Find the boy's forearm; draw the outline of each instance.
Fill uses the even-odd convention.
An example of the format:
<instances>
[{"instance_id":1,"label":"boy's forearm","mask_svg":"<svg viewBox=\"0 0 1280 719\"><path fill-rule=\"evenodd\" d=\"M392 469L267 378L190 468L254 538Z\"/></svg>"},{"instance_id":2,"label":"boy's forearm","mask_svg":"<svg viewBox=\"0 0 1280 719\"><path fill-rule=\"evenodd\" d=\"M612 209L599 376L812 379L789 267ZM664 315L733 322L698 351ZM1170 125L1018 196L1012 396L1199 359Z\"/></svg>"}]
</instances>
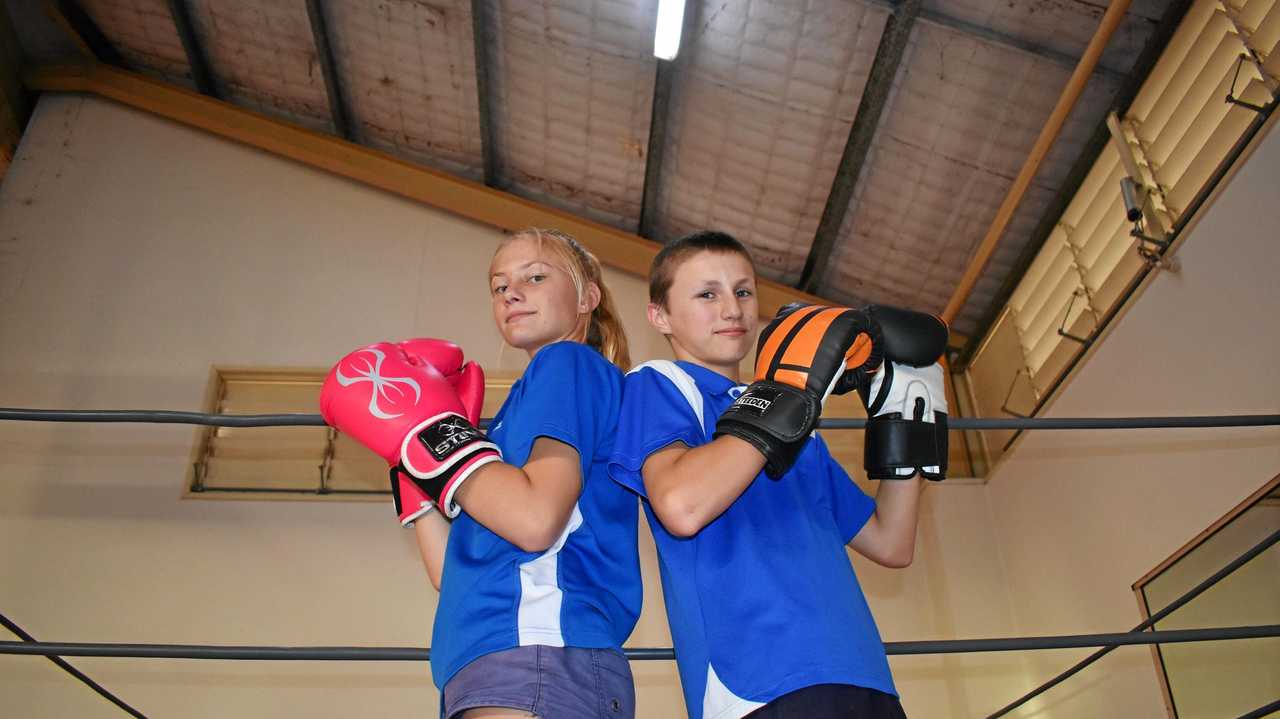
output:
<instances>
[{"instance_id":1,"label":"boy's forearm","mask_svg":"<svg viewBox=\"0 0 1280 719\"><path fill-rule=\"evenodd\" d=\"M918 516L919 500L923 482L918 476L908 480L881 480L877 491L875 512L848 545L857 552L877 563L887 567L900 568L908 566L913 561Z\"/></svg>"},{"instance_id":2,"label":"boy's forearm","mask_svg":"<svg viewBox=\"0 0 1280 719\"><path fill-rule=\"evenodd\" d=\"M679 536L691 536L719 516L743 493L764 467L765 459L761 453L746 441L726 435L697 448L675 450L680 453L669 461L659 461L653 469L646 463L644 478L649 499L659 519L668 530Z\"/></svg>"},{"instance_id":3,"label":"boy's forearm","mask_svg":"<svg viewBox=\"0 0 1280 719\"><path fill-rule=\"evenodd\" d=\"M883 552L895 565L906 566L913 558L918 525L919 505L924 480L917 476L906 480L881 480L876 495L876 519L882 534Z\"/></svg>"}]
</instances>

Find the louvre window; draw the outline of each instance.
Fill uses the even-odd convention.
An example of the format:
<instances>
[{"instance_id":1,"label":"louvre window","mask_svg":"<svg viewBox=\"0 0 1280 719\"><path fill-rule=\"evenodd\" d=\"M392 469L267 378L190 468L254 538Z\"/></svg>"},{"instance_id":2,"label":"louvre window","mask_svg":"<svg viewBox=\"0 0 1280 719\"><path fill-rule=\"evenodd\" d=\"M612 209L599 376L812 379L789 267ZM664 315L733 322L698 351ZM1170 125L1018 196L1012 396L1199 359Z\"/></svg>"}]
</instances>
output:
<instances>
[{"instance_id":1,"label":"louvre window","mask_svg":"<svg viewBox=\"0 0 1280 719\"><path fill-rule=\"evenodd\" d=\"M187 487L192 495L208 497L262 496L351 498L389 494L386 463L351 438L328 427L211 427L202 429ZM318 394L325 375L325 371L214 369L206 411L219 414L318 413ZM491 416L500 407L515 377L487 377L484 416Z\"/></svg>"},{"instance_id":2,"label":"louvre window","mask_svg":"<svg viewBox=\"0 0 1280 719\"><path fill-rule=\"evenodd\" d=\"M1106 146L974 355L968 369L979 411L984 415L1033 414L1081 354L1108 316L1112 316L1150 267L1142 249L1153 247L1132 235L1135 225L1127 220L1120 188L1121 179L1135 172L1149 199L1141 233L1161 240L1186 217L1192 203L1258 116L1256 109L1226 101L1228 94L1257 108L1274 101L1280 69L1280 3L1276 0L1206 0L1193 4L1118 126L1133 163L1129 172L1115 139ZM999 452L1013 433L1008 432L987 432L987 448Z\"/></svg>"}]
</instances>

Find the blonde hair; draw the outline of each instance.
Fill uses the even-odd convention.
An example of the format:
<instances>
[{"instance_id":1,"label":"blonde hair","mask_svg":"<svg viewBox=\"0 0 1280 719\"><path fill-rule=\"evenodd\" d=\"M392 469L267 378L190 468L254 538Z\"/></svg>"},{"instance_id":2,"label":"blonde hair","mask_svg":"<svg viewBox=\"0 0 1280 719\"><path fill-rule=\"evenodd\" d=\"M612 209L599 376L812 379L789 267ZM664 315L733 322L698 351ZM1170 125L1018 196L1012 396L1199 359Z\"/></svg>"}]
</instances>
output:
<instances>
[{"instance_id":1,"label":"blonde hair","mask_svg":"<svg viewBox=\"0 0 1280 719\"><path fill-rule=\"evenodd\" d=\"M601 265L597 258L577 241L566 233L553 229L527 228L515 232L499 246L499 250L508 243L521 238L531 238L536 241L540 252L544 247L550 249L562 262L563 268L568 272L575 287L579 302L586 296L588 284L596 284L600 294L600 301L591 313L584 337L577 339L599 351L605 358L625 372L630 368L629 346L610 293L603 281Z\"/></svg>"}]
</instances>

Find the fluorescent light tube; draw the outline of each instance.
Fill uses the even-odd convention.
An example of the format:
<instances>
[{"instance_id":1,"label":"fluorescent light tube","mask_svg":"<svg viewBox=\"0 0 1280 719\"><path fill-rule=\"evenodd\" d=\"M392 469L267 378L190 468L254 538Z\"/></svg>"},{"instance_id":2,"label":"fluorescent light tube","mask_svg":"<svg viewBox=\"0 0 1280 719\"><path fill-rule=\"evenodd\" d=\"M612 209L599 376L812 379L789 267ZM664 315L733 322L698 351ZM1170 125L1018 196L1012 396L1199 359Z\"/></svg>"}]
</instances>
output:
<instances>
[{"instance_id":1,"label":"fluorescent light tube","mask_svg":"<svg viewBox=\"0 0 1280 719\"><path fill-rule=\"evenodd\" d=\"M684 14L685 0L660 0L658 10L654 49L654 54L657 58L670 61L674 59L679 51Z\"/></svg>"}]
</instances>

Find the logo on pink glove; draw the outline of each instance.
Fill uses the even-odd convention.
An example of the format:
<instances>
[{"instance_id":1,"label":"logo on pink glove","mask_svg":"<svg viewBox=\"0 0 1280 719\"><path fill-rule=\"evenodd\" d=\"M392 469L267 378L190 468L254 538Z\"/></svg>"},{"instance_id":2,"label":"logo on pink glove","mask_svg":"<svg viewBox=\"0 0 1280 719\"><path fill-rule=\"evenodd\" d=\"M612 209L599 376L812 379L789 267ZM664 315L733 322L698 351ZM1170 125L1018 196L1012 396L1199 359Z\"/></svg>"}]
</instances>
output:
<instances>
[{"instance_id":1,"label":"logo on pink glove","mask_svg":"<svg viewBox=\"0 0 1280 719\"><path fill-rule=\"evenodd\" d=\"M437 462L441 462L459 449L469 444L484 440L484 435L462 417L455 415L444 416L440 421L432 423L419 433L419 437L429 450Z\"/></svg>"},{"instance_id":2,"label":"logo on pink glove","mask_svg":"<svg viewBox=\"0 0 1280 719\"><path fill-rule=\"evenodd\" d=\"M360 351L374 355L374 360L371 364L368 359L362 358L365 368L353 367L358 376L350 377L343 374L340 365L335 372L336 379L344 388L363 382L371 382L372 388L368 410L376 418L388 420L400 417L403 413L392 413L384 411L377 405L380 397L392 403L399 401L388 393L393 391L400 397L405 397L405 391L398 385L402 384L413 389L414 393L413 405L416 405L420 399L421 389L418 383L410 377L385 377L381 375L381 368L386 355L381 351L372 347Z\"/></svg>"}]
</instances>

